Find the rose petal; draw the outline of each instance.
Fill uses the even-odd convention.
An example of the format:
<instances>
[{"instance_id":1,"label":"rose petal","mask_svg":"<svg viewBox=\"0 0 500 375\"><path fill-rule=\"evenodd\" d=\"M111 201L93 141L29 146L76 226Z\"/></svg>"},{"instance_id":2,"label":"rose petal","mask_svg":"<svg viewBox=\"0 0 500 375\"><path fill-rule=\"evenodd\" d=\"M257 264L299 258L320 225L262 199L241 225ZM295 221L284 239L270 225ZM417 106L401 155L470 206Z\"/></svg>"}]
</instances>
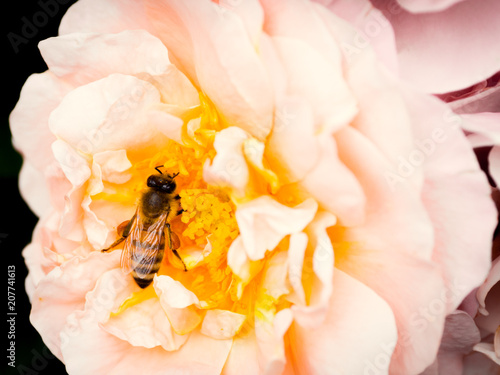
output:
<instances>
[{"instance_id":1,"label":"rose petal","mask_svg":"<svg viewBox=\"0 0 500 375\"><path fill-rule=\"evenodd\" d=\"M478 288L476 296L479 303L479 310L481 314L486 315L490 315L486 309L486 298L489 292L496 284L500 282L500 256L494 260L492 264L491 269L486 279L482 285Z\"/></svg>"},{"instance_id":2,"label":"rose petal","mask_svg":"<svg viewBox=\"0 0 500 375\"><path fill-rule=\"evenodd\" d=\"M372 249L397 249L401 252L412 254L423 259L430 259L433 247L433 230L427 213L422 203L419 189L415 188L418 182L414 182L415 176L408 174L408 180L400 177L395 185L391 185L387 179L387 174L392 172L395 168L394 164L389 162L379 149L363 135L355 129L348 127L337 133L336 137L339 148L339 156L341 160L356 177L363 188L366 199L366 208L367 216L365 222L358 226L350 228L346 235L350 236L349 241L369 244ZM416 174L418 174L417 168L412 167ZM362 154L359 150L363 150Z\"/></svg>"},{"instance_id":3,"label":"rose petal","mask_svg":"<svg viewBox=\"0 0 500 375\"><path fill-rule=\"evenodd\" d=\"M354 2L349 0L326 1L322 0L317 1L324 4L328 11L319 5L315 8L318 14L325 22L330 29L337 37L340 35L346 35L341 38L341 46L348 61L352 61L353 55L358 55L368 49L373 49L377 55L377 60L383 62L390 71L396 74L399 70L395 44L395 38L393 30L385 16L367 0L362 0ZM349 26L345 25L339 25L339 21L335 18L340 17L349 23ZM341 27L343 29L341 33L338 32ZM357 30L347 31L353 28ZM332 18L332 14L337 16Z\"/></svg>"},{"instance_id":4,"label":"rose petal","mask_svg":"<svg viewBox=\"0 0 500 375\"><path fill-rule=\"evenodd\" d=\"M421 153L425 155L423 165L426 175L422 198L435 228L435 246L433 256L434 263L441 265L447 288L450 292L448 312L453 311L472 289L480 285L486 277L491 263L491 239L497 223L497 214L495 206L490 196L491 190L485 175L480 169L475 155L461 129L457 125L458 121L444 102L432 97L404 91L405 98L410 115L413 119L415 137L419 140ZM442 137L435 138L436 130L441 131Z\"/></svg>"},{"instance_id":5,"label":"rose petal","mask_svg":"<svg viewBox=\"0 0 500 375\"><path fill-rule=\"evenodd\" d=\"M273 250L278 244L284 236L302 231L308 223L312 220L317 209L317 205L314 200L309 199L294 207L290 208L279 203L268 196L262 196L247 203L239 205L236 214L236 219L240 230L240 234L248 257L252 260L258 260L263 258L267 250Z\"/></svg>"},{"instance_id":6,"label":"rose petal","mask_svg":"<svg viewBox=\"0 0 500 375\"><path fill-rule=\"evenodd\" d=\"M64 97L72 88L71 86L58 80L51 72L45 72L40 74L34 74L29 77L23 86L19 100L9 117L10 127L12 133L14 146L23 155L24 159L32 163L35 168L42 171L53 161L52 151L49 145L57 139L49 130L47 123L50 114L59 104Z\"/></svg>"},{"instance_id":7,"label":"rose petal","mask_svg":"<svg viewBox=\"0 0 500 375\"><path fill-rule=\"evenodd\" d=\"M443 10L452 6L464 0L397 0L400 5L404 8L410 12L415 13L422 13L443 11Z\"/></svg>"},{"instance_id":8,"label":"rose petal","mask_svg":"<svg viewBox=\"0 0 500 375\"><path fill-rule=\"evenodd\" d=\"M85 258L75 257L52 271L38 283L32 298L32 311L30 317L31 322L44 338L44 342L57 357L62 360L62 350L61 346L66 336L59 336L69 315L75 311L82 309L85 303L85 294L93 288L98 278L105 272L118 266L119 258L118 253L104 254L96 252Z\"/></svg>"},{"instance_id":9,"label":"rose petal","mask_svg":"<svg viewBox=\"0 0 500 375\"><path fill-rule=\"evenodd\" d=\"M118 274L122 274L122 270L118 269L102 274L94 290L88 293L85 308L81 311L76 311L69 317L64 332L68 334L62 350L68 372L76 375L92 373L133 375L137 373L137 363L141 365L141 371L148 374L179 373L190 375L204 374L211 375L220 374L231 348L231 340L214 340L196 332L191 333L188 340L176 351L167 351L159 347L149 349L131 346L128 342L119 339L100 328L99 323L107 320L111 311L118 307L123 293L128 286L110 288ZM193 362L193 353L196 353L196 360ZM87 358L94 358L90 362Z\"/></svg>"},{"instance_id":10,"label":"rose petal","mask_svg":"<svg viewBox=\"0 0 500 375\"><path fill-rule=\"evenodd\" d=\"M245 189L249 181L249 172L246 160L243 154L243 142L248 138L248 134L243 130L237 127L229 127L217 133L214 142L214 148L217 153L211 164L207 161L203 169L203 176L205 181L209 184L225 187L230 187L234 189L239 196L244 196Z\"/></svg>"},{"instance_id":11,"label":"rose petal","mask_svg":"<svg viewBox=\"0 0 500 375\"><path fill-rule=\"evenodd\" d=\"M197 2L192 1L172 1L166 2L146 1L147 12L153 23L157 28L157 33L178 62L181 70L204 91L225 119L226 124L240 127L260 140L264 139L271 130L273 97L266 70L261 62L240 18L233 12L206 0ZM233 54L234 49L239 54Z\"/></svg>"},{"instance_id":12,"label":"rose petal","mask_svg":"<svg viewBox=\"0 0 500 375\"><path fill-rule=\"evenodd\" d=\"M155 276L154 281L154 287L160 303L166 314L170 322L175 333L183 335L192 331L199 325L202 319L198 312L199 301L195 294L184 287L180 282L175 280L168 276Z\"/></svg>"},{"instance_id":13,"label":"rose petal","mask_svg":"<svg viewBox=\"0 0 500 375\"><path fill-rule=\"evenodd\" d=\"M438 13L411 14L404 10L395 8L389 0L374 1L375 6L381 10L391 23L395 33L400 65L400 72L402 77L416 87L428 93L444 93L463 89L488 78L500 70L500 50L490 48L500 37L500 23L497 18L500 11L500 3L494 0L470 1L460 2L449 8Z\"/></svg>"},{"instance_id":14,"label":"rose petal","mask_svg":"<svg viewBox=\"0 0 500 375\"><path fill-rule=\"evenodd\" d=\"M63 17L59 29L59 35L63 35L80 32L117 33L126 30L142 29L147 30L151 29L150 23L146 16L143 3L135 0L112 0L103 2L99 0L81 0L72 5L67 11Z\"/></svg>"},{"instance_id":15,"label":"rose petal","mask_svg":"<svg viewBox=\"0 0 500 375\"><path fill-rule=\"evenodd\" d=\"M397 337L397 333L393 314L388 304L373 291L355 279L336 268L334 275L334 289L329 312L324 323L316 328L304 327L297 323L293 324L288 334L294 359L296 374L304 374L343 373L347 374L380 373L387 373Z\"/></svg>"},{"instance_id":16,"label":"rose petal","mask_svg":"<svg viewBox=\"0 0 500 375\"><path fill-rule=\"evenodd\" d=\"M239 314L226 310L212 309L214 310L208 310L204 318L200 331L204 335L217 339L229 339L234 337L245 322L246 316L241 314Z\"/></svg>"},{"instance_id":17,"label":"rose petal","mask_svg":"<svg viewBox=\"0 0 500 375\"><path fill-rule=\"evenodd\" d=\"M51 209L50 200L50 195L48 187L46 183L44 174L32 164L25 159L19 174L19 190L24 200L35 214L39 217L41 217Z\"/></svg>"},{"instance_id":18,"label":"rose petal","mask_svg":"<svg viewBox=\"0 0 500 375\"><path fill-rule=\"evenodd\" d=\"M143 30L132 30L114 34L76 33L50 38L41 42L39 46L42 56L50 71L60 78L76 86L80 86L116 73L132 75L140 73L146 73L154 75L164 73L170 64L167 50L160 40Z\"/></svg>"},{"instance_id":19,"label":"rose petal","mask_svg":"<svg viewBox=\"0 0 500 375\"><path fill-rule=\"evenodd\" d=\"M308 291L308 299L307 304L299 305L295 305L291 307L295 321L303 327L317 327L323 323L329 310L329 303L334 286L333 282L334 266L334 250L325 228L333 226L336 222L336 218L332 215L326 212L320 212L305 230L309 240L310 249L306 253L304 259L305 265L301 271L303 284Z\"/></svg>"},{"instance_id":20,"label":"rose petal","mask_svg":"<svg viewBox=\"0 0 500 375\"><path fill-rule=\"evenodd\" d=\"M152 149L161 147L166 141L166 137L156 130L155 126L148 123L146 113L151 106L160 101L159 91L149 83L131 76L113 74L105 78L77 88L67 95L61 103L52 113L49 120L50 129L57 137L64 140L83 153L90 154L115 149L134 149L137 153L142 147ZM80 103L86 103L85 107ZM112 132L113 136L109 136Z\"/></svg>"},{"instance_id":21,"label":"rose petal","mask_svg":"<svg viewBox=\"0 0 500 375\"><path fill-rule=\"evenodd\" d=\"M229 9L239 16L243 23L252 42L256 48L258 48L262 32L262 28L264 16L264 12L261 5L258 0L237 1L229 0L220 0L219 5L224 8Z\"/></svg>"},{"instance_id":22,"label":"rose petal","mask_svg":"<svg viewBox=\"0 0 500 375\"><path fill-rule=\"evenodd\" d=\"M151 298L139 304L130 307L116 315L111 317L108 321L101 325L106 331L115 336L130 343L133 346L138 346L148 348L153 348L159 346L168 351L174 351L179 349L188 339L190 335L179 335L174 332L168 319L157 298Z\"/></svg>"},{"instance_id":23,"label":"rose petal","mask_svg":"<svg viewBox=\"0 0 500 375\"><path fill-rule=\"evenodd\" d=\"M318 162L320 152L317 139L315 133L312 110L310 105L304 101L296 98L288 97L277 104L275 115L273 131L268 139L266 147L266 155L273 168L280 177L282 179L287 182L295 182L304 178L314 167Z\"/></svg>"},{"instance_id":24,"label":"rose petal","mask_svg":"<svg viewBox=\"0 0 500 375\"><path fill-rule=\"evenodd\" d=\"M478 352L482 353L498 365L500 365L500 357L499 357L495 354L494 345L489 343L479 343L474 346L474 350Z\"/></svg>"},{"instance_id":25,"label":"rose petal","mask_svg":"<svg viewBox=\"0 0 500 375\"><path fill-rule=\"evenodd\" d=\"M252 329L252 332L244 335L239 335L234 338L231 350L223 369L221 375L253 375L260 374L261 372L257 358L257 345L255 336Z\"/></svg>"},{"instance_id":26,"label":"rose petal","mask_svg":"<svg viewBox=\"0 0 500 375\"><path fill-rule=\"evenodd\" d=\"M391 360L391 372L397 373L420 373L433 362L437 353L444 325L448 297L438 267L430 262L424 261L397 248L391 248L380 251L375 250L369 242L344 242L341 231L337 229L329 234L334 242L336 267L361 281L375 292L389 304L395 316L398 329L398 342ZM407 296L411 289L411 299ZM338 288L335 283L334 293Z\"/></svg>"},{"instance_id":27,"label":"rose petal","mask_svg":"<svg viewBox=\"0 0 500 375\"><path fill-rule=\"evenodd\" d=\"M319 161L313 169L299 184L305 189L319 202L322 207L335 215L339 221L346 225L356 225L360 223L364 220L365 198L363 191L356 177L348 167L339 159L336 142L332 137L326 136L318 137L318 147L320 154Z\"/></svg>"}]
</instances>

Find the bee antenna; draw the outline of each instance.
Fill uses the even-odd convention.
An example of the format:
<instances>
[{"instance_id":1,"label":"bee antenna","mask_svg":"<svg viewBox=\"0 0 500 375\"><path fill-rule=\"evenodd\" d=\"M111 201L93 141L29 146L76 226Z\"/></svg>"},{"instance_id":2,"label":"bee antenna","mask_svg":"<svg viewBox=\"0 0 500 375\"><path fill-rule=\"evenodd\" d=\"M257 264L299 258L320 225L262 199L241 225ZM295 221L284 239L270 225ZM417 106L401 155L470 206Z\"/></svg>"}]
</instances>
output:
<instances>
[{"instance_id":1,"label":"bee antenna","mask_svg":"<svg viewBox=\"0 0 500 375\"><path fill-rule=\"evenodd\" d=\"M175 173L172 177L173 180L176 176L178 176L180 172Z\"/></svg>"},{"instance_id":2,"label":"bee antenna","mask_svg":"<svg viewBox=\"0 0 500 375\"><path fill-rule=\"evenodd\" d=\"M155 167L155 171L156 170L161 174L163 173L158 169L164 166L162 165L158 165L160 166Z\"/></svg>"}]
</instances>

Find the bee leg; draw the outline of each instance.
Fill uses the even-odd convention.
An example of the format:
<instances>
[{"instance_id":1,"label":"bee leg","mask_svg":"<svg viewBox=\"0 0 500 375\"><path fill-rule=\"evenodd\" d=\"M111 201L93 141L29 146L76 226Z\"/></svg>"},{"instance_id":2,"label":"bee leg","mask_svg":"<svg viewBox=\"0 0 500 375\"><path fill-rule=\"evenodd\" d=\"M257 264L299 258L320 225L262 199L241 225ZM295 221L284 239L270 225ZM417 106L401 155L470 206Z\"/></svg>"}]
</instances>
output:
<instances>
[{"instance_id":1,"label":"bee leg","mask_svg":"<svg viewBox=\"0 0 500 375\"><path fill-rule=\"evenodd\" d=\"M101 252L108 252L113 251L111 250L126 239L126 237L121 237L113 243L107 248L101 250Z\"/></svg>"},{"instance_id":2,"label":"bee leg","mask_svg":"<svg viewBox=\"0 0 500 375\"><path fill-rule=\"evenodd\" d=\"M101 250L101 252L108 252L126 239L130 232L132 224L136 216L135 214L134 216L131 220L122 222L117 228L117 232L119 236L122 236L120 238L113 243L107 248Z\"/></svg>"},{"instance_id":3,"label":"bee leg","mask_svg":"<svg viewBox=\"0 0 500 375\"><path fill-rule=\"evenodd\" d=\"M183 213L184 211L182 208L177 211L177 216Z\"/></svg>"},{"instance_id":4,"label":"bee leg","mask_svg":"<svg viewBox=\"0 0 500 375\"><path fill-rule=\"evenodd\" d=\"M187 270L186 265L179 254L176 249L180 246L180 241L178 237L175 233L171 231L170 224L168 223L166 224L168 245L171 250L176 257L182 262L184 269L185 273ZM176 243L174 244L173 238L174 239Z\"/></svg>"}]
</instances>

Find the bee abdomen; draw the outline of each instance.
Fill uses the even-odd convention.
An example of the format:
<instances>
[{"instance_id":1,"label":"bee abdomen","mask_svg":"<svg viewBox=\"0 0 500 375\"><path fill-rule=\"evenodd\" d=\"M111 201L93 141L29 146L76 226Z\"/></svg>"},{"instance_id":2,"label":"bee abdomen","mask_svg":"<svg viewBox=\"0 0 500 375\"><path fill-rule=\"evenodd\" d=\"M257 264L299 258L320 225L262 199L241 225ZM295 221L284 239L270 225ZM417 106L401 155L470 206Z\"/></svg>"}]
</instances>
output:
<instances>
[{"instance_id":1,"label":"bee abdomen","mask_svg":"<svg viewBox=\"0 0 500 375\"><path fill-rule=\"evenodd\" d=\"M151 244L144 242L135 241L134 245L136 250L134 255L131 258L131 273L138 286L142 288L145 288L150 285L153 280L155 274L159 271L164 254L164 240L160 245L156 244ZM150 251L152 249L156 249L156 254L153 260L143 258L146 251Z\"/></svg>"}]
</instances>

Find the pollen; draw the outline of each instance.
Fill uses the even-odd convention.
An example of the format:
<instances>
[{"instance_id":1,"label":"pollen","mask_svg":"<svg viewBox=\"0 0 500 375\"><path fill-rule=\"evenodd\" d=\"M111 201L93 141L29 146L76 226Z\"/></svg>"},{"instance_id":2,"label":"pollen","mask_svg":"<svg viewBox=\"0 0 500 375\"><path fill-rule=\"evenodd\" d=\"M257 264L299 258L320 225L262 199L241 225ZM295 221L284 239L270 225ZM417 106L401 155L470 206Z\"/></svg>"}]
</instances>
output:
<instances>
[{"instance_id":1,"label":"pollen","mask_svg":"<svg viewBox=\"0 0 500 375\"><path fill-rule=\"evenodd\" d=\"M198 275L191 285L192 290L201 298L207 297L206 301L208 307L218 306L232 295L229 291L232 282L232 273L227 264L227 251L233 240L238 236L239 232L234 214L235 210L227 195L211 188L204 189L186 189L180 192L182 206L184 210L181 221L187 225L182 236L193 241L199 246L204 246L208 245L210 250L197 271Z\"/></svg>"}]
</instances>

